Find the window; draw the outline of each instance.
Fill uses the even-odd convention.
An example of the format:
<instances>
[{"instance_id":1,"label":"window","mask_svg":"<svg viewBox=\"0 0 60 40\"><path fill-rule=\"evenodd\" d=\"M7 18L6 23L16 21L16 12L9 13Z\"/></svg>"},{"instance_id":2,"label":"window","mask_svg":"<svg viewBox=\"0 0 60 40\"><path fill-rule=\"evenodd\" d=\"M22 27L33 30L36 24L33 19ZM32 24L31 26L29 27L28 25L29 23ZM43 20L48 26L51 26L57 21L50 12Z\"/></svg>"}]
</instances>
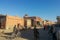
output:
<instances>
[{"instance_id":1,"label":"window","mask_svg":"<svg viewBox=\"0 0 60 40\"><path fill-rule=\"evenodd\" d=\"M37 20L37 25L41 26L42 28L42 23L38 21Z\"/></svg>"}]
</instances>

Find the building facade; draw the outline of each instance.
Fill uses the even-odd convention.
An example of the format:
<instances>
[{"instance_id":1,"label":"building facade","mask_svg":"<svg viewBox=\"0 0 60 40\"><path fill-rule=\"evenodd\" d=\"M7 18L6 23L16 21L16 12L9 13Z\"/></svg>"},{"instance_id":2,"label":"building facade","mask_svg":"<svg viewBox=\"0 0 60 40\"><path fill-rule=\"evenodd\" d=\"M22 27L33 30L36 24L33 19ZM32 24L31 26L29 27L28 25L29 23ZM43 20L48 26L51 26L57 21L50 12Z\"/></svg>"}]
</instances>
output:
<instances>
[{"instance_id":1,"label":"building facade","mask_svg":"<svg viewBox=\"0 0 60 40\"><path fill-rule=\"evenodd\" d=\"M44 25L50 25L50 26L56 23L48 20L44 20Z\"/></svg>"},{"instance_id":2,"label":"building facade","mask_svg":"<svg viewBox=\"0 0 60 40\"><path fill-rule=\"evenodd\" d=\"M3 31L7 31L5 32L10 31L8 32L13 31L14 26L16 25L17 27L18 23L20 25L20 29L26 28L30 28L35 26L36 24L36 27L44 27L44 25L49 25L47 24L52 25L54 23L50 21L44 21L42 18L34 16L28 16L26 13L25 16L23 18L17 17L19 16L14 16L4 15L0 15L0 29L6 29Z\"/></svg>"},{"instance_id":3,"label":"building facade","mask_svg":"<svg viewBox=\"0 0 60 40\"><path fill-rule=\"evenodd\" d=\"M57 24L60 24L60 16L57 16L56 20L57 18Z\"/></svg>"},{"instance_id":4,"label":"building facade","mask_svg":"<svg viewBox=\"0 0 60 40\"><path fill-rule=\"evenodd\" d=\"M0 29L5 29L5 31L9 31L8 30L10 31L8 32L13 31L14 26L16 25L17 27L18 23L21 27L19 28L23 28L24 26L24 19L17 16L12 16L4 15L0 15Z\"/></svg>"},{"instance_id":5,"label":"building facade","mask_svg":"<svg viewBox=\"0 0 60 40\"><path fill-rule=\"evenodd\" d=\"M27 15L25 15L24 18L24 26L29 28L30 27L34 27L36 25L38 28L40 26L41 28L43 24L43 20L39 17L33 16L31 17Z\"/></svg>"}]
</instances>

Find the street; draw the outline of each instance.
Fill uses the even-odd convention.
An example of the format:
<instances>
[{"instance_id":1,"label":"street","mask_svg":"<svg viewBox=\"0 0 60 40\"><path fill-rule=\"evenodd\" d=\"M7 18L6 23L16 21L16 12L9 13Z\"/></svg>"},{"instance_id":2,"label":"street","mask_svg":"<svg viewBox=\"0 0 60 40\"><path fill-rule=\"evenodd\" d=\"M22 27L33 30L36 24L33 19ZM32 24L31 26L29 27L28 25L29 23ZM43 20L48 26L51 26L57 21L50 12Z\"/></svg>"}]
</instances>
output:
<instances>
[{"instance_id":1,"label":"street","mask_svg":"<svg viewBox=\"0 0 60 40\"><path fill-rule=\"evenodd\" d=\"M34 40L34 35L33 30L25 30L21 31L21 32L19 37L12 38L8 37L12 35L6 36L7 35L3 36L5 35L1 36L0 35L0 40ZM39 31L39 39L37 40L52 40L52 36L48 34L48 30L43 30L43 28L41 28L37 31ZM55 27L57 31L59 28L59 27Z\"/></svg>"}]
</instances>

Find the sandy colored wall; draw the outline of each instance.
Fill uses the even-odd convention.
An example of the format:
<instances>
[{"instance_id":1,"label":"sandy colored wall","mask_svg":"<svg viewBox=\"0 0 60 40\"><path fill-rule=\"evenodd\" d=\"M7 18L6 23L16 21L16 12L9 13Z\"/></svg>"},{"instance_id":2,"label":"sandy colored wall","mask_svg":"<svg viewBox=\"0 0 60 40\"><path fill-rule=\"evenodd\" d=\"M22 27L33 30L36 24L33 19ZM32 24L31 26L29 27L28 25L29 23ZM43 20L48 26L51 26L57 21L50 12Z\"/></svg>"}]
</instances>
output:
<instances>
[{"instance_id":1,"label":"sandy colored wall","mask_svg":"<svg viewBox=\"0 0 60 40\"><path fill-rule=\"evenodd\" d=\"M14 25L21 24L21 26L24 26L24 19L16 16L6 16L6 29L9 29L11 32L12 30L14 26Z\"/></svg>"}]
</instances>

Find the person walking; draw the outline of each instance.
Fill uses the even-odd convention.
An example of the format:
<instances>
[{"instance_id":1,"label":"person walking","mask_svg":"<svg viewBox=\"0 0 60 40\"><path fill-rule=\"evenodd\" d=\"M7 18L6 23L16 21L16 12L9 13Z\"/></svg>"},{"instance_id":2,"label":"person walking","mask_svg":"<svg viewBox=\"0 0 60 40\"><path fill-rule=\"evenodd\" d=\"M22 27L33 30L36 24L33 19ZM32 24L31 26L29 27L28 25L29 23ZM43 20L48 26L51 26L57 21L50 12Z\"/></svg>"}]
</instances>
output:
<instances>
[{"instance_id":1,"label":"person walking","mask_svg":"<svg viewBox=\"0 0 60 40\"><path fill-rule=\"evenodd\" d=\"M56 32L55 32L52 34L53 40L57 40Z\"/></svg>"},{"instance_id":2,"label":"person walking","mask_svg":"<svg viewBox=\"0 0 60 40\"><path fill-rule=\"evenodd\" d=\"M15 36L19 37L21 33L20 34L21 28L20 30L20 25L18 23L17 28L17 35Z\"/></svg>"},{"instance_id":3,"label":"person walking","mask_svg":"<svg viewBox=\"0 0 60 40\"><path fill-rule=\"evenodd\" d=\"M16 31L16 24L13 29L13 33L17 32Z\"/></svg>"},{"instance_id":4,"label":"person walking","mask_svg":"<svg viewBox=\"0 0 60 40\"><path fill-rule=\"evenodd\" d=\"M44 30L47 30L48 29L46 24L45 26L44 24Z\"/></svg>"},{"instance_id":5,"label":"person walking","mask_svg":"<svg viewBox=\"0 0 60 40\"><path fill-rule=\"evenodd\" d=\"M56 32L55 27L56 26L52 25L49 31L49 35L50 33L52 37L52 40L57 40Z\"/></svg>"},{"instance_id":6,"label":"person walking","mask_svg":"<svg viewBox=\"0 0 60 40\"><path fill-rule=\"evenodd\" d=\"M17 30L16 25L14 25L13 30L12 37L16 37L17 33Z\"/></svg>"},{"instance_id":7,"label":"person walking","mask_svg":"<svg viewBox=\"0 0 60 40\"><path fill-rule=\"evenodd\" d=\"M39 36L38 28L37 30L35 25L33 30L34 32L34 40L38 40Z\"/></svg>"},{"instance_id":8,"label":"person walking","mask_svg":"<svg viewBox=\"0 0 60 40\"><path fill-rule=\"evenodd\" d=\"M52 28L53 26L53 31L52 36L53 40L57 40L57 36L56 33L57 33L55 29L55 26L53 24Z\"/></svg>"},{"instance_id":9,"label":"person walking","mask_svg":"<svg viewBox=\"0 0 60 40\"><path fill-rule=\"evenodd\" d=\"M54 29L53 26L51 26L48 32L50 34L52 34Z\"/></svg>"}]
</instances>

